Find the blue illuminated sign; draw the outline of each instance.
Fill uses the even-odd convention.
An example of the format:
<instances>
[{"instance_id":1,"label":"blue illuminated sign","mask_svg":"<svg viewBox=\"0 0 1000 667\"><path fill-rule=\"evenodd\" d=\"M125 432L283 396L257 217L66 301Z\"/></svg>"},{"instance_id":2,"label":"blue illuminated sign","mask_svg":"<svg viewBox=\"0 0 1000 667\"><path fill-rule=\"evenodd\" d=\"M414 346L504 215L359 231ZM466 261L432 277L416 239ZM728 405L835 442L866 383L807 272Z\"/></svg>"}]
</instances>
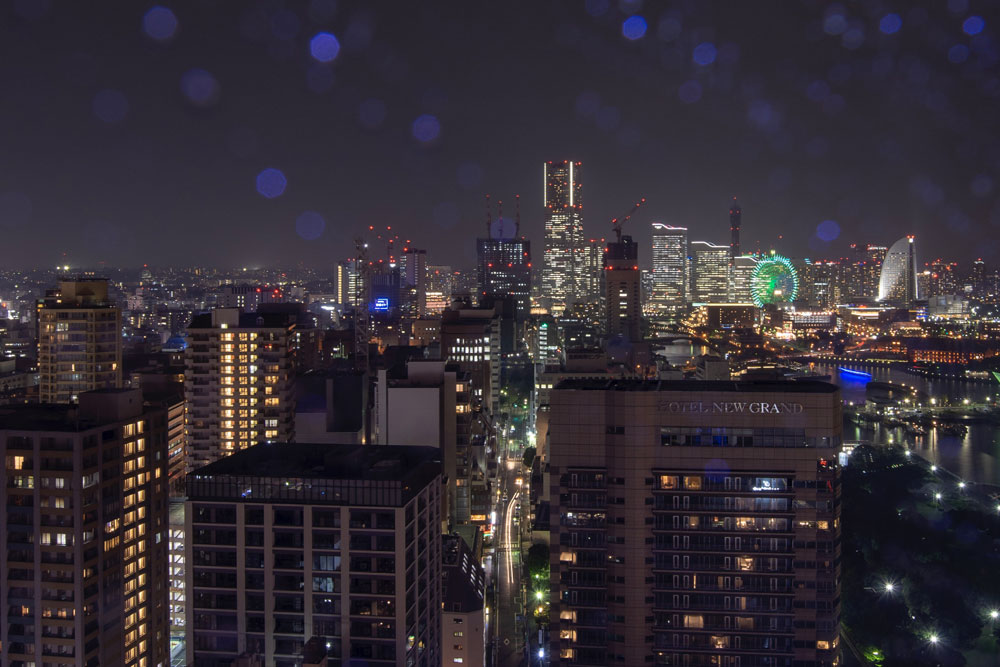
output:
<instances>
[{"instance_id":1,"label":"blue illuminated sign","mask_svg":"<svg viewBox=\"0 0 1000 667\"><path fill-rule=\"evenodd\" d=\"M373 310L380 311L389 311L389 298L376 298L374 302Z\"/></svg>"}]
</instances>

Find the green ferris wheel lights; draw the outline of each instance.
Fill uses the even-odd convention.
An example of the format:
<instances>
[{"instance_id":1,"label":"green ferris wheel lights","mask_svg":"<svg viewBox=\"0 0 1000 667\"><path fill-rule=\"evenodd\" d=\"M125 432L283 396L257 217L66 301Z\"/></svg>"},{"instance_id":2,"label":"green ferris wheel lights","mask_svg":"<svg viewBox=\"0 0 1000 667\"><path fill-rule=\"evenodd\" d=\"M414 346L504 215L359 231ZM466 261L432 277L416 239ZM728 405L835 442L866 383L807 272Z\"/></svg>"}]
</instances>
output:
<instances>
[{"instance_id":1,"label":"green ferris wheel lights","mask_svg":"<svg viewBox=\"0 0 1000 667\"><path fill-rule=\"evenodd\" d=\"M777 254L771 254L758 261L751 279L751 295L756 307L763 307L767 304L792 302L797 298L799 283L797 272L789 259Z\"/></svg>"}]
</instances>

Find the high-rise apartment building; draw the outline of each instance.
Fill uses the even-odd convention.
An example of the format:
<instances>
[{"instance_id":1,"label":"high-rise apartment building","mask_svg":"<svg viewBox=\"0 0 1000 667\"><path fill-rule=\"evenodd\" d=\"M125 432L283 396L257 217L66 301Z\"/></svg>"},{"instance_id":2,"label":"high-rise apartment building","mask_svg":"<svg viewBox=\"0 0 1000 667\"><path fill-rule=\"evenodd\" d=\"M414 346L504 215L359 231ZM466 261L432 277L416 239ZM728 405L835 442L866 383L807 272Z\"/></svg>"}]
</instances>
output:
<instances>
[{"instance_id":1,"label":"high-rise apartment building","mask_svg":"<svg viewBox=\"0 0 1000 667\"><path fill-rule=\"evenodd\" d=\"M688 259L688 247L687 228L667 225L659 222L652 222L652 270L653 290L651 296L651 304L657 311L677 309L687 304L690 281Z\"/></svg>"},{"instance_id":2,"label":"high-rise apartment building","mask_svg":"<svg viewBox=\"0 0 1000 667\"><path fill-rule=\"evenodd\" d=\"M294 440L294 395L292 389L292 335L295 329L294 317L286 313L242 313L237 309L215 309L210 313L196 316L189 327L189 344L186 350L185 393L188 402L186 423L190 469L210 462L261 442Z\"/></svg>"},{"instance_id":3,"label":"high-rise apartment building","mask_svg":"<svg viewBox=\"0 0 1000 667\"><path fill-rule=\"evenodd\" d=\"M475 555L459 535L447 535L443 539L442 639L442 666L459 664L470 667L485 667L486 630L485 605L485 574Z\"/></svg>"},{"instance_id":4,"label":"high-rise apartment building","mask_svg":"<svg viewBox=\"0 0 1000 667\"><path fill-rule=\"evenodd\" d=\"M0 553L3 599L0 609L0 663L7 665L93 666L120 665L131 667L169 663L169 646L167 566L167 417L164 408L145 406L139 389L104 389L79 394L79 405L42 406L32 405L0 408L0 441L4 463L0 476L4 513L4 545Z\"/></svg>"},{"instance_id":5,"label":"high-rise apartment building","mask_svg":"<svg viewBox=\"0 0 1000 667\"><path fill-rule=\"evenodd\" d=\"M849 262L849 270L845 270L842 278L846 283L841 290L843 297L858 298L876 298L878 294L880 271L888 249L884 246L852 244Z\"/></svg>"},{"instance_id":6,"label":"high-rise apartment building","mask_svg":"<svg viewBox=\"0 0 1000 667\"><path fill-rule=\"evenodd\" d=\"M241 654L277 667L299 665L304 644L312 637L321 637L331 662L385 666L438 667L441 663L441 469L435 448L280 443L255 446L195 471L188 479L186 568L187 574L187 664L219 667L231 665Z\"/></svg>"},{"instance_id":7,"label":"high-rise apartment building","mask_svg":"<svg viewBox=\"0 0 1000 667\"><path fill-rule=\"evenodd\" d=\"M583 204L581 178L582 163L565 160L546 162L543 166L544 190L545 239L542 275L542 299L554 314L558 315L582 297L582 281L585 243L583 234L582 211Z\"/></svg>"},{"instance_id":8,"label":"high-rise apartment building","mask_svg":"<svg viewBox=\"0 0 1000 667\"><path fill-rule=\"evenodd\" d=\"M841 446L842 415L839 390L833 384L814 382L743 383L728 381L580 381L566 381L551 391L549 428L552 516L562 517L551 526L551 643L548 651L553 665L766 665L831 667L838 664L840 599L840 475L836 462Z\"/></svg>"},{"instance_id":9,"label":"high-rise apartment building","mask_svg":"<svg viewBox=\"0 0 1000 667\"><path fill-rule=\"evenodd\" d=\"M122 387L122 322L120 308L109 299L107 279L81 279L76 280L61 280L57 289L48 291L37 305L38 342L39 398L42 403L74 403L81 393L96 389Z\"/></svg>"},{"instance_id":10,"label":"high-rise apartment building","mask_svg":"<svg viewBox=\"0 0 1000 667\"><path fill-rule=\"evenodd\" d=\"M593 319L603 321L604 301L604 256L607 246L607 240L603 238L592 238L587 241L584 251L584 259L582 275L584 281L582 290L584 306Z\"/></svg>"},{"instance_id":11,"label":"high-rise apartment building","mask_svg":"<svg viewBox=\"0 0 1000 667\"><path fill-rule=\"evenodd\" d=\"M516 319L521 320L527 319L530 314L531 263L530 242L523 238L478 238L477 243L477 272L480 303L488 305L499 299L512 299Z\"/></svg>"},{"instance_id":12,"label":"high-rise apartment building","mask_svg":"<svg viewBox=\"0 0 1000 667\"><path fill-rule=\"evenodd\" d=\"M728 246L718 245L703 241L692 241L689 246L690 256L690 265L692 277L692 301L703 303L724 303L729 301L730 250Z\"/></svg>"},{"instance_id":13,"label":"high-rise apartment building","mask_svg":"<svg viewBox=\"0 0 1000 667\"><path fill-rule=\"evenodd\" d=\"M605 289L606 332L609 339L619 335L634 343L642 340L642 318L640 294L640 273L638 263L638 247L629 235L625 235L620 242L610 242L605 257Z\"/></svg>"}]
</instances>

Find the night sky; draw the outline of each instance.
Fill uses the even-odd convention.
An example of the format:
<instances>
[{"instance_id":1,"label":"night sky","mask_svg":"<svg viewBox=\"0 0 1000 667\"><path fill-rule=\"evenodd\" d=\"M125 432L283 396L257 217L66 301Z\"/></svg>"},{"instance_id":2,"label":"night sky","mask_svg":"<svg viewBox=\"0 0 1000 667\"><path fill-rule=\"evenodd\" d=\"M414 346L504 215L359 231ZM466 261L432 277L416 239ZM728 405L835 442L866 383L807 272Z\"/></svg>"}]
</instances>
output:
<instances>
[{"instance_id":1,"label":"night sky","mask_svg":"<svg viewBox=\"0 0 1000 667\"><path fill-rule=\"evenodd\" d=\"M689 226L691 239L728 243L728 207L735 194L743 207L744 249L775 249L795 257L844 256L850 242L889 244L906 233L916 234L919 261L941 256L964 263L979 255L1000 264L1000 14L995 3L955 0L935 2L607 2L500 2L194 1L164 3L2 0L0 20L0 260L3 267L119 265L328 266L351 253L353 238L371 225L390 226L428 251L428 263L472 266L475 237L485 229L483 194L504 200L510 214L515 193L521 194L522 229L533 242L536 267L542 255L542 161L568 158L584 162L585 234L598 237L641 195L649 202L630 223L647 264L650 220Z\"/></svg>"}]
</instances>

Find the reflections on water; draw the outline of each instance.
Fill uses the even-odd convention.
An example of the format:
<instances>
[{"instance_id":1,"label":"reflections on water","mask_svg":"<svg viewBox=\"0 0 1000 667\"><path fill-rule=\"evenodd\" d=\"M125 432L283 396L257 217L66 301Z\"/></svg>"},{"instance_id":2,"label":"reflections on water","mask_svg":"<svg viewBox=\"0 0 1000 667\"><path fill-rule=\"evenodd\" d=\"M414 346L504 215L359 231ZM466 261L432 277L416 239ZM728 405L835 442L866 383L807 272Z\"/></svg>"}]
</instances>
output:
<instances>
[{"instance_id":1,"label":"reflections on water","mask_svg":"<svg viewBox=\"0 0 1000 667\"><path fill-rule=\"evenodd\" d=\"M682 367L684 366L695 357L701 355L708 354L712 351L707 346L689 341L679 341L656 347L655 350L656 355L664 358L672 365Z\"/></svg>"},{"instance_id":2,"label":"reflections on water","mask_svg":"<svg viewBox=\"0 0 1000 667\"><path fill-rule=\"evenodd\" d=\"M927 435L908 434L903 428L890 428L877 424L858 425L844 420L844 440L866 441L875 444L905 444L925 458L970 481L1000 485L1000 425L988 422L968 423L968 433L964 436L944 434L937 429L929 428ZM923 378L896 368L857 366L862 370L871 373L874 381L891 382L910 385L927 392L928 396L957 401L967 398L972 402L982 402L988 397L995 397L1000 390L1000 385ZM817 365L815 370L831 374L832 381L841 387L843 399L857 404L865 402L865 380L838 372L837 365Z\"/></svg>"}]
</instances>

